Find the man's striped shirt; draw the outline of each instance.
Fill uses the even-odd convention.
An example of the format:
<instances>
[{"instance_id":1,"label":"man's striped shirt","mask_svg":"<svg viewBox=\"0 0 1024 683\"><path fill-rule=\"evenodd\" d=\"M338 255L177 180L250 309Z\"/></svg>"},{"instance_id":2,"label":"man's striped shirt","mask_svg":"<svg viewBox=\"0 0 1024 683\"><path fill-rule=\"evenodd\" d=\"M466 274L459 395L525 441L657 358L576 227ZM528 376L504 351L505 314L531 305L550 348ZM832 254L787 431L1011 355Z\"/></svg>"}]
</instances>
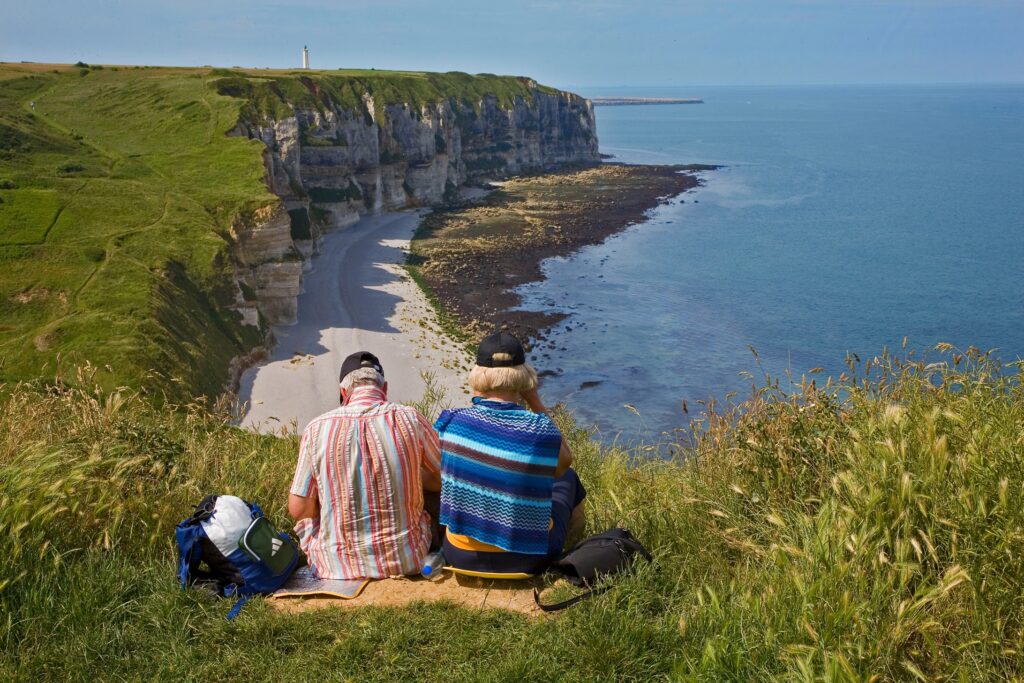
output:
<instances>
[{"instance_id":1,"label":"man's striped shirt","mask_svg":"<svg viewBox=\"0 0 1024 683\"><path fill-rule=\"evenodd\" d=\"M303 519L294 527L313 573L320 578L379 578L419 573L431 539L429 515L424 511L420 467L438 473L440 461L438 438L428 421L412 407L387 402L384 392L375 386L356 387L348 403L311 421L304 431L291 493L305 498L317 493L321 507L319 519Z\"/></svg>"},{"instance_id":2,"label":"man's striped shirt","mask_svg":"<svg viewBox=\"0 0 1024 683\"><path fill-rule=\"evenodd\" d=\"M473 407L443 412L435 425L441 437L442 461L441 522L450 533L464 536L508 551L542 555L548 552L552 491L562 435L547 415L530 412L513 403L486 400L476 397Z\"/></svg>"}]
</instances>

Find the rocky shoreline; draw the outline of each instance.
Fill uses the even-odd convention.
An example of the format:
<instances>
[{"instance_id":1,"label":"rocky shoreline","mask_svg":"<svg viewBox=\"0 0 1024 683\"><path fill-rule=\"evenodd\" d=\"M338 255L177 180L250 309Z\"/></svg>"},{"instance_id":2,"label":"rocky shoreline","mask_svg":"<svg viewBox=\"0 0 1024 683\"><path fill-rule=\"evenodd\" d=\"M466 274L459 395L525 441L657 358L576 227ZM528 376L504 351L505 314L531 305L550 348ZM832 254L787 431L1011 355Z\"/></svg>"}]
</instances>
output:
<instances>
[{"instance_id":1,"label":"rocky shoreline","mask_svg":"<svg viewBox=\"0 0 1024 683\"><path fill-rule=\"evenodd\" d=\"M516 310L521 300L514 290L521 285L543 279L541 264L547 258L572 254L583 247L599 243L643 219L651 209L701 184L695 172L713 170L715 166L632 165L605 163L599 166L508 180L500 185L481 202L437 210L424 219L410 247L409 269L438 306L453 318L449 327L469 341L493 329L504 328L533 343L545 339L545 331L566 316L552 312Z\"/></svg>"}]
</instances>

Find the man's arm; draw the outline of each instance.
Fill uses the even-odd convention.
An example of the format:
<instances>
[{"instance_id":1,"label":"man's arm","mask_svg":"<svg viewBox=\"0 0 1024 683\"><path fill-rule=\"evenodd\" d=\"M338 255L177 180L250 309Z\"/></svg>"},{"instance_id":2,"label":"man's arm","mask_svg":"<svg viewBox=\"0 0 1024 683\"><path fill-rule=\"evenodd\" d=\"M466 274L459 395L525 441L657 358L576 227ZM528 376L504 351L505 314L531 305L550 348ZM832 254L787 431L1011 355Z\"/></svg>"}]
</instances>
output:
<instances>
[{"instance_id":1,"label":"man's arm","mask_svg":"<svg viewBox=\"0 0 1024 683\"><path fill-rule=\"evenodd\" d=\"M310 426L308 426L301 439L296 469L290 489L287 508L289 515L297 522L303 519L318 519L320 512L317 484L313 469L313 460L311 451L314 441Z\"/></svg>"},{"instance_id":2,"label":"man's arm","mask_svg":"<svg viewBox=\"0 0 1024 683\"><path fill-rule=\"evenodd\" d=\"M317 491L315 485L309 497L300 496L293 493L289 495L288 504L288 514L297 522L304 519L319 519L320 513L320 506Z\"/></svg>"},{"instance_id":3,"label":"man's arm","mask_svg":"<svg viewBox=\"0 0 1024 683\"><path fill-rule=\"evenodd\" d=\"M425 491L436 492L441 492L441 482L440 473L438 472L431 471L425 467L421 467L421 479L422 487Z\"/></svg>"}]
</instances>

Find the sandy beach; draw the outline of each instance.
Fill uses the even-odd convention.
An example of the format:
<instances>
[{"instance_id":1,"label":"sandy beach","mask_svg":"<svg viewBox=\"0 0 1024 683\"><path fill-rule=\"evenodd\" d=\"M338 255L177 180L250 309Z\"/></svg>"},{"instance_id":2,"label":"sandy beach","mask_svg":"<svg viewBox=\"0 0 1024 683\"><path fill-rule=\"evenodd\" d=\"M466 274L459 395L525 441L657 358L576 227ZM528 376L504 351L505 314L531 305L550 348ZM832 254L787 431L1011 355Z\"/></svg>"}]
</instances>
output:
<instances>
[{"instance_id":1,"label":"sandy beach","mask_svg":"<svg viewBox=\"0 0 1024 683\"><path fill-rule=\"evenodd\" d=\"M274 327L275 346L268 360L247 370L241 378L239 397L242 408L240 426L264 432L302 430L311 419L338 406L338 371L344 358L356 350L368 350L378 355L384 367L391 401L413 402L422 398L425 387L421 372L433 373L437 385L446 392L446 402L455 406L467 401L465 382L470 360L468 353L440 330L430 304L402 268L408 243L423 213L410 211L371 215L345 230L327 234L303 281L303 291L298 300L298 321L295 325Z\"/></svg>"}]
</instances>

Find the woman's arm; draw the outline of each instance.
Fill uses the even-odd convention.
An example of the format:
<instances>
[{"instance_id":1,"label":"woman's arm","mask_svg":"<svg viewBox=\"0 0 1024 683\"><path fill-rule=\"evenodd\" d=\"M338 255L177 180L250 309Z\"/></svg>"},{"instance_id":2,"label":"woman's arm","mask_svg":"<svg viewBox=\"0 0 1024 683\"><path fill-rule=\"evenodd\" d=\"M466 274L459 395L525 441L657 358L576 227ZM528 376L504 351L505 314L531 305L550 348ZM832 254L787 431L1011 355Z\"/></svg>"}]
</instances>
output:
<instances>
[{"instance_id":1,"label":"woman's arm","mask_svg":"<svg viewBox=\"0 0 1024 683\"><path fill-rule=\"evenodd\" d=\"M541 399L536 389L521 392L520 395L532 412L539 413L543 413L547 414L548 412Z\"/></svg>"},{"instance_id":2,"label":"woman's arm","mask_svg":"<svg viewBox=\"0 0 1024 683\"><path fill-rule=\"evenodd\" d=\"M562 439L555 472L555 478L559 477L569 469L573 463L573 456L570 449L567 444L566 439Z\"/></svg>"}]
</instances>

